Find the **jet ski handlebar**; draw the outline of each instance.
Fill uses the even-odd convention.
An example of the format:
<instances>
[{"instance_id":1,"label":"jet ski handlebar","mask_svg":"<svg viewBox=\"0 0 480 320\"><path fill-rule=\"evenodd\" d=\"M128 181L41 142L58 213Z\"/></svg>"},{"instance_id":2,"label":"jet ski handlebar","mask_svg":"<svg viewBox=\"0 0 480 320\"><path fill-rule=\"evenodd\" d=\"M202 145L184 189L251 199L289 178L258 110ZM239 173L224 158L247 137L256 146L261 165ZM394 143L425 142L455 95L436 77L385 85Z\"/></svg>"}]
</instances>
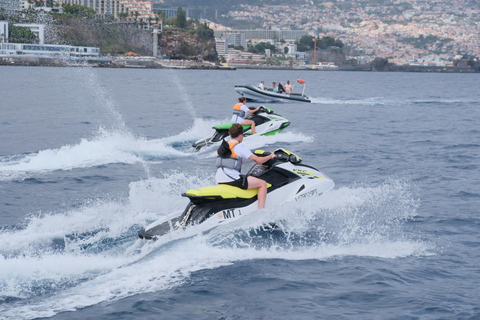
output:
<instances>
[{"instance_id":1,"label":"jet ski handlebar","mask_svg":"<svg viewBox=\"0 0 480 320\"><path fill-rule=\"evenodd\" d=\"M259 110L254 113L255 114L260 113L258 112L263 112L268 114L272 114L274 112L273 110L268 108L264 106L258 106ZM252 110L258 108L255 106L250 106L249 109Z\"/></svg>"},{"instance_id":2,"label":"jet ski handlebar","mask_svg":"<svg viewBox=\"0 0 480 320\"><path fill-rule=\"evenodd\" d=\"M273 163L274 163L278 161L281 162L291 162L292 164L296 164L301 163L302 159L294 153L289 151L282 148L278 148L280 149L277 149L273 152L276 156L276 158L268 160L268 161L263 164L270 167ZM255 150L254 153L258 156L266 156L272 153L267 151L261 150Z\"/></svg>"}]
</instances>

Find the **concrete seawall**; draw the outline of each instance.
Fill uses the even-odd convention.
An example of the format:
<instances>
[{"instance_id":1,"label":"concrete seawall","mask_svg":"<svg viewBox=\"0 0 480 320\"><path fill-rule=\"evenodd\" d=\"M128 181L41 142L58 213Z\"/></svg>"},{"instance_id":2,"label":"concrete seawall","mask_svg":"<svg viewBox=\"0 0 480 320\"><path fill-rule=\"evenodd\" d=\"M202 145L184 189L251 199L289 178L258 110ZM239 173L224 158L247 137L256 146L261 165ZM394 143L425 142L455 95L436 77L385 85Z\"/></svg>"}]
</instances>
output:
<instances>
[{"instance_id":1,"label":"concrete seawall","mask_svg":"<svg viewBox=\"0 0 480 320\"><path fill-rule=\"evenodd\" d=\"M164 68L171 69L211 69L234 70L236 69L233 67L227 67L216 65L210 63L176 60L168 61L170 60L140 59L131 59L115 58L76 60L57 58L22 56L0 56L0 66L32 66L55 67L80 67L84 66L110 68L137 68L160 69Z\"/></svg>"},{"instance_id":2,"label":"concrete seawall","mask_svg":"<svg viewBox=\"0 0 480 320\"><path fill-rule=\"evenodd\" d=\"M200 69L223 70L248 69L281 70L299 70L322 71L361 71L384 72L419 72L442 73L479 73L479 69L468 67L420 66L402 65L404 66L388 65L383 68L377 68L368 64L362 65L341 65L336 68L307 68L279 66L255 66L251 65L226 67L217 65L210 63L197 62L185 60L130 59L118 58L112 58L80 60L74 60L58 58L23 56L0 56L0 66L45 66L62 67L79 67L84 66L110 68L142 68L155 69L159 68L176 69Z\"/></svg>"}]
</instances>

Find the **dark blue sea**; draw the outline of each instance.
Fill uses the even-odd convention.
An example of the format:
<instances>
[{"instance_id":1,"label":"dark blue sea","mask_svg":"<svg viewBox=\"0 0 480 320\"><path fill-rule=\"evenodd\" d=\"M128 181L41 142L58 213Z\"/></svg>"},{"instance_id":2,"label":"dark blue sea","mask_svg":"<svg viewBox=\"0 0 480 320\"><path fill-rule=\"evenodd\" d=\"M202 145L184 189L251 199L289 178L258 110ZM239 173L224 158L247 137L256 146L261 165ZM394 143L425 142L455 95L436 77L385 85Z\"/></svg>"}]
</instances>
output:
<instances>
[{"instance_id":1,"label":"dark blue sea","mask_svg":"<svg viewBox=\"0 0 480 320\"><path fill-rule=\"evenodd\" d=\"M233 71L11 67L0 67L0 319L229 319L480 319L480 74L400 73L245 70ZM152 242L138 239L137 230L168 214L183 210L189 200L180 193L214 183L215 145L193 153L191 142L212 135L212 126L229 120L232 108L238 97L233 85L292 81L303 78L314 103L263 103L292 122L280 135L247 137L243 142L252 149L274 150L281 147L299 154L305 162L321 169L337 183L333 190L320 196L269 207L241 220L203 232ZM260 228L267 222L278 222L279 228L270 231Z\"/></svg>"}]
</instances>

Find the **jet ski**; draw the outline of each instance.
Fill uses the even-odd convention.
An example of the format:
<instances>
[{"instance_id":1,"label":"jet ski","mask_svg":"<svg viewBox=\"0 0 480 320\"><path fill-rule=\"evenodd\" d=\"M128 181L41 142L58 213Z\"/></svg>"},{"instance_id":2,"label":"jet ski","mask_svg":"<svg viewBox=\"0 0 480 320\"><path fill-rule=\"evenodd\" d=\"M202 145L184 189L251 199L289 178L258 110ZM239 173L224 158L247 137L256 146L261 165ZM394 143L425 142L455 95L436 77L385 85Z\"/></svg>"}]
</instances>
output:
<instances>
[{"instance_id":1,"label":"jet ski","mask_svg":"<svg viewBox=\"0 0 480 320\"><path fill-rule=\"evenodd\" d=\"M282 131L285 128L290 125L289 121L280 115L275 114L273 110L264 106L260 106L258 111L252 114L247 114L246 118L254 121L256 129L256 134L267 136L275 134ZM214 126L213 129L215 130L214 134L210 137L198 140L192 146L197 151L201 149L202 147L213 144L220 141L229 135L228 131L233 123L227 123ZM252 135L250 125L244 125L245 136ZM257 107L248 107L251 109L255 109Z\"/></svg>"},{"instance_id":2,"label":"jet ski","mask_svg":"<svg viewBox=\"0 0 480 320\"><path fill-rule=\"evenodd\" d=\"M234 89L236 92L245 97L250 101L275 101L286 102L291 101L306 102L310 103L311 102L310 98L305 95L305 88L306 84L303 79L297 79L297 83L303 85L302 93L295 93L295 92L288 94L284 92L275 92L270 88L266 89L262 89L258 87L247 84L243 85L235 85Z\"/></svg>"},{"instance_id":3,"label":"jet ski","mask_svg":"<svg viewBox=\"0 0 480 320\"><path fill-rule=\"evenodd\" d=\"M245 190L229 185L219 184L214 186L208 186L189 190L181 195L187 197L190 201L183 212L172 214L147 226L138 232L138 236L143 239L156 240L165 235L177 231L184 230L192 226L202 224L202 230L207 230L221 224L225 224L243 217L258 210L257 189ZM294 153L281 148L274 151L276 157L262 164L253 166L247 174L264 179L267 183L267 192L266 207L280 204L289 201L299 201L305 198L320 195L332 189L335 185L334 181L322 172L311 165L304 164L301 158ZM270 152L255 149L254 153L258 156L267 156Z\"/></svg>"}]
</instances>

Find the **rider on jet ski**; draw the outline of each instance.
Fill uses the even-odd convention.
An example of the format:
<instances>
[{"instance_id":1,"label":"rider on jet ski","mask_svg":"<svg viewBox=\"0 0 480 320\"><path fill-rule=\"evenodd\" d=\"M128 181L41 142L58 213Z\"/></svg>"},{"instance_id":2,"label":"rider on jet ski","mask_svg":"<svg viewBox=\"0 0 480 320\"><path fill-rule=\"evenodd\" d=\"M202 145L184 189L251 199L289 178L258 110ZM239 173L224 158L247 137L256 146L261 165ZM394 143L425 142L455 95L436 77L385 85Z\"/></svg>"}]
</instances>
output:
<instances>
[{"instance_id":1,"label":"rider on jet ski","mask_svg":"<svg viewBox=\"0 0 480 320\"><path fill-rule=\"evenodd\" d=\"M271 159L277 157L274 153L261 157L254 154L244 145L242 143L244 136L244 132L242 124L234 123L229 130L231 141L227 143L224 139L217 153L216 165L217 169L216 178L216 183L230 185L244 189L254 189L258 188L258 209L264 208L267 194L267 183L263 180L253 176L248 176L248 177L241 175L241 167L245 159L250 159L254 161L258 164L262 164Z\"/></svg>"},{"instance_id":2,"label":"rider on jet ski","mask_svg":"<svg viewBox=\"0 0 480 320\"><path fill-rule=\"evenodd\" d=\"M243 97L239 97L238 99L239 103L235 104L233 108L233 114L230 122L237 123L244 125L250 125L251 127L252 134L256 134L255 127L255 122L252 120L245 119L246 114L247 112L252 114L259 110L259 108L254 109L250 110L246 105L247 98Z\"/></svg>"}]
</instances>

